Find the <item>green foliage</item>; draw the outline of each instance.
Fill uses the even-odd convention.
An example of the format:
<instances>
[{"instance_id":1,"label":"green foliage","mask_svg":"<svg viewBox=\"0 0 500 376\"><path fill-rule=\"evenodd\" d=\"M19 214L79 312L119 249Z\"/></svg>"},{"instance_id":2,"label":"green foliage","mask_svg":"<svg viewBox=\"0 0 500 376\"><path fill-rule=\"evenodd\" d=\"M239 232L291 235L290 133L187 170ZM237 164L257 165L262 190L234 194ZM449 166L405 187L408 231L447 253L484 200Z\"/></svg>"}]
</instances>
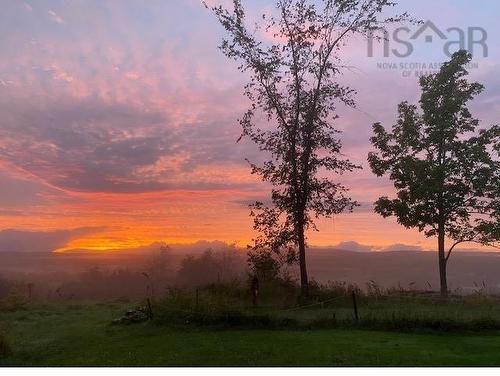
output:
<instances>
[{"instance_id":1,"label":"green foliage","mask_svg":"<svg viewBox=\"0 0 500 376\"><path fill-rule=\"evenodd\" d=\"M409 228L417 228L428 236L436 236L442 227L446 235L455 242L475 241L484 244L493 244L500 240L499 190L500 184L499 174L500 162L491 149L500 142L500 127L495 126L477 131L479 121L471 116L466 104L484 89L480 83L469 83L465 78L468 73L465 68L471 59L471 55L461 50L453 55L451 60L443 65L439 73L422 77L420 81L422 92L420 102L421 114L415 106L403 101L398 108L398 121L388 133L379 122L373 126L374 136L370 139L377 152L370 153L368 159L373 172L379 176L388 175L397 190L397 198L382 197L375 203L375 211L385 217L396 216L399 223Z\"/></svg>"},{"instance_id":2,"label":"green foliage","mask_svg":"<svg viewBox=\"0 0 500 376\"><path fill-rule=\"evenodd\" d=\"M443 65L438 73L422 77L420 81L421 90L420 111L413 105L403 101L398 107L398 120L389 133L379 122L373 125L374 136L370 139L377 151L369 153L368 158L372 171L378 176L388 175L397 191L397 198L380 197L375 204L375 211L384 217L395 216L400 224L408 228L416 228L428 237L437 236L441 293L444 297L448 292L446 272L447 262L454 248L463 242L473 242L496 247L500 241L500 161L498 152L500 140L500 126L496 125L478 131L479 121L472 116L467 106L468 102L484 90L481 84L468 82L466 66L471 61L471 55L463 50L453 54L451 60ZM451 240L451 245L446 248L446 237Z\"/></svg>"}]
</instances>

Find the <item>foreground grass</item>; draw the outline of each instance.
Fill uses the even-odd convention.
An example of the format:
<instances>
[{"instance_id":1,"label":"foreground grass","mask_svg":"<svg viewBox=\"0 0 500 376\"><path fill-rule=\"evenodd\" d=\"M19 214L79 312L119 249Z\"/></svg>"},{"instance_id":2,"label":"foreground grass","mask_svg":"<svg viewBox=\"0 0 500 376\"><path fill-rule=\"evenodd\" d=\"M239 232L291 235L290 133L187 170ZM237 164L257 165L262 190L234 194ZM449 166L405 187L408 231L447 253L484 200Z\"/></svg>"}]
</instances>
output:
<instances>
[{"instance_id":1,"label":"foreground grass","mask_svg":"<svg viewBox=\"0 0 500 376\"><path fill-rule=\"evenodd\" d=\"M500 365L500 332L464 333L444 333L422 332L403 333L393 332L336 329L306 330L219 330L205 328L185 330L169 328L148 323L125 326L113 326L108 323L123 311L124 306L119 304L84 304L72 305L52 304L15 312L0 312L0 326L7 330L7 338L13 353L0 361L1 365L245 365Z\"/></svg>"}]
</instances>

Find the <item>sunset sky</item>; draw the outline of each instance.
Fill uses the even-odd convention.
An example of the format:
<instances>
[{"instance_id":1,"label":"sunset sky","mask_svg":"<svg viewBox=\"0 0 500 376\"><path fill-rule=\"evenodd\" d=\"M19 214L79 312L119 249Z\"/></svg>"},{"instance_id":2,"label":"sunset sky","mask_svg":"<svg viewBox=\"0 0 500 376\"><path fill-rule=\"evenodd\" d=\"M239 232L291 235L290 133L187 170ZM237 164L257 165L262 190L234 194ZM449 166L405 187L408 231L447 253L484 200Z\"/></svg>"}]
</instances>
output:
<instances>
[{"instance_id":1,"label":"sunset sky","mask_svg":"<svg viewBox=\"0 0 500 376\"><path fill-rule=\"evenodd\" d=\"M226 60L218 48L223 32L213 15L196 0L106 1L27 1L3 0L0 19L0 251L44 251L81 249L98 250L142 248L156 242L189 243L201 240L235 242L244 247L254 235L247 205L253 201L267 199L269 187L250 174L245 158L255 161L263 159L250 142L235 143L240 133L237 119L249 105L242 93L246 77L238 72L236 63ZM344 153L365 169L338 178L351 189L352 196L362 204L355 212L319 222L320 233L310 233L310 245L330 245L357 250L433 249L435 241L372 213L372 204L381 194L392 194L392 183L372 175L366 162L372 123L380 120L387 128L394 121L397 104L403 100L418 101L419 92L414 70L400 69L399 63L439 63L448 59L442 51L443 41L435 37L432 43L426 43L424 36L414 41L415 51L408 58L382 57L380 45L375 47L375 57L367 57L367 43L360 38L352 39L345 52L345 63L353 68L345 71L341 81L357 89L357 110L341 108L337 127L343 130ZM443 31L451 27L481 27L487 31L488 57L477 47L471 77L483 83L487 89L472 104L473 113L487 126L500 120L500 3L496 0L435 0L415 1L405 0L398 7L423 20L430 20ZM272 10L272 0L246 0L251 17Z\"/></svg>"}]
</instances>

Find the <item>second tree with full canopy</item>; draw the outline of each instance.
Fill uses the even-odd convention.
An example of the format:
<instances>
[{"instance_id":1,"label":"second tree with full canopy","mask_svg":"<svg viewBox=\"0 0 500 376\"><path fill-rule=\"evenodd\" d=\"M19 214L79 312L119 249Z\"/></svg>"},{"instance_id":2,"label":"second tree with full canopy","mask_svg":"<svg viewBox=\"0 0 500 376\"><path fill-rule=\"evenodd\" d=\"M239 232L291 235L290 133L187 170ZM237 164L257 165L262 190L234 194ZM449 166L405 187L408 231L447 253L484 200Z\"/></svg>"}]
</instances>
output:
<instances>
[{"instance_id":1,"label":"second tree with full canopy","mask_svg":"<svg viewBox=\"0 0 500 376\"><path fill-rule=\"evenodd\" d=\"M368 158L372 170L377 176L389 175L397 191L397 198L380 197L375 206L375 211L385 217L395 216L400 224L408 228L416 228L427 236L437 236L441 295L446 296L448 292L446 271L449 257L457 245L466 242L475 242L485 245L496 246L500 240L500 163L498 158L500 145L500 127L496 125L477 131L479 123L471 114L466 104L483 90L483 86L475 82L468 82L466 67L472 56L465 51L459 51L452 56L451 60L443 65L438 73L422 77L420 83L422 92L420 102L421 111L414 105L404 102L398 106L398 121L388 133L379 122L373 125L374 135L370 140L377 151L369 154ZM446 238L450 242L447 247Z\"/></svg>"}]
</instances>

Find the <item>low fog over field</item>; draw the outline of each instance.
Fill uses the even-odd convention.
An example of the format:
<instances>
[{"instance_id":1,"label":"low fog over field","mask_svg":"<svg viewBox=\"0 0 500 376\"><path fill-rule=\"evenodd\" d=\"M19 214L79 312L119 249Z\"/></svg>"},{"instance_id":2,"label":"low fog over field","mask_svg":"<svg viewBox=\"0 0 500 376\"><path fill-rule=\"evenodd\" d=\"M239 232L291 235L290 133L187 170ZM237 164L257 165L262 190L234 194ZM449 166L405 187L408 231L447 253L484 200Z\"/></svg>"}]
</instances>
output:
<instances>
[{"instance_id":1,"label":"low fog over field","mask_svg":"<svg viewBox=\"0 0 500 376\"><path fill-rule=\"evenodd\" d=\"M160 297L169 288L175 286L193 287L214 282L240 281L246 284L248 277L245 250L217 242L201 242L191 245L182 245L162 247L158 244L140 250L120 251L102 253L77 251L65 253L39 252L0 252L0 294L6 294L13 286L36 299L45 300L111 299L123 297L134 298L152 294ZM357 251L332 248L313 248L309 251L308 262L312 277L318 282L343 281L365 288L367 284L374 282L382 287L400 287L405 289L438 290L439 286L435 252L409 250L395 251L360 251L359 246ZM473 293L480 290L495 293L500 293L500 253L459 251L450 258L449 274L451 290L460 293ZM297 278L297 270L293 266L288 270L292 278Z\"/></svg>"}]
</instances>

